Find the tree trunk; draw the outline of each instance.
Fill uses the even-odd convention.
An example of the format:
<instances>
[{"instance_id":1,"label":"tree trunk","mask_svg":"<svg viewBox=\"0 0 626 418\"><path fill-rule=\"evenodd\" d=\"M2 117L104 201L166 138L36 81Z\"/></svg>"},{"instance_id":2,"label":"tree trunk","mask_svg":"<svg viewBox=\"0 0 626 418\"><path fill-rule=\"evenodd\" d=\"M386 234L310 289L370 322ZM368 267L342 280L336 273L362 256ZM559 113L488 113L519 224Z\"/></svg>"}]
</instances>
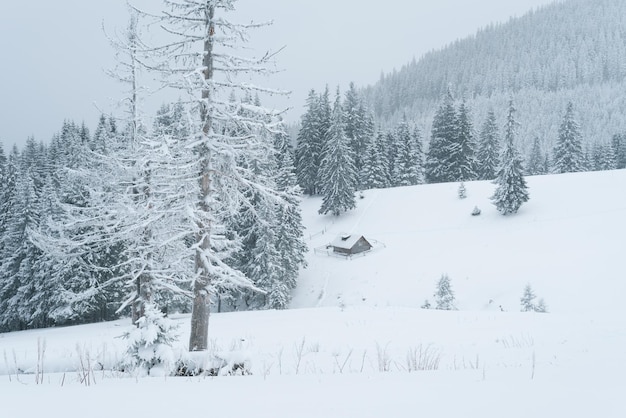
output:
<instances>
[{"instance_id":1,"label":"tree trunk","mask_svg":"<svg viewBox=\"0 0 626 418\"><path fill-rule=\"evenodd\" d=\"M194 293L191 324L189 351L205 351L208 347L208 333L210 296L209 291L210 278L208 268L205 264L209 261L202 255L210 250L210 242L211 226L208 222L200 225L197 238L198 244L195 260L195 270L197 275L194 284ZM199 208L207 213L210 209L207 203L212 192L211 185L211 152L206 142L211 134L212 117L210 109L211 93L207 84L202 92L202 100L200 108L202 125L202 136L205 142L198 147L198 157L201 161ZM204 46L204 79L208 81L213 78L213 58L212 54L214 39L215 28L213 19L215 7L212 2L207 2L206 13L206 36Z\"/></svg>"}]
</instances>

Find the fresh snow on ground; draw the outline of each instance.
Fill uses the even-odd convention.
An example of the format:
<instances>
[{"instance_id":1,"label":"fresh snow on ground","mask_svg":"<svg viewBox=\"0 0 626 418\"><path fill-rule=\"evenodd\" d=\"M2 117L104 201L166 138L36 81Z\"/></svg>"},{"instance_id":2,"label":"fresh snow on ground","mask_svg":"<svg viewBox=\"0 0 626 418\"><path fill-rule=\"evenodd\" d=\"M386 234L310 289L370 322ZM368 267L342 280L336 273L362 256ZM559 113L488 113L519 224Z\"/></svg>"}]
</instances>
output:
<instances>
[{"instance_id":1,"label":"fresh snow on ground","mask_svg":"<svg viewBox=\"0 0 626 418\"><path fill-rule=\"evenodd\" d=\"M503 309L507 311L519 311L519 300L527 283L531 284L537 295L545 299L551 312L572 313L622 310L622 293L609 290L621 285L623 274L620 267L626 233L626 170L529 177L530 201L522 206L517 215L503 217L489 201L495 187L491 182L467 182L467 199L458 199L458 183L452 183L366 191L357 209L338 218L316 215L315 208L319 207L320 199L314 198L305 200L305 223L312 238L309 242L310 247L324 246L341 233L361 234L386 246L366 256L349 260L319 256L309 258L309 268L303 272L293 303L294 307L353 305L420 307L427 297L431 302L437 280L445 273L450 276L460 310ZM482 210L481 216L470 216L475 205Z\"/></svg>"},{"instance_id":2,"label":"fresh snow on ground","mask_svg":"<svg viewBox=\"0 0 626 418\"><path fill-rule=\"evenodd\" d=\"M357 209L339 217L317 215L321 198L306 198L302 208L311 250L290 310L213 314L210 325L211 355L246 365L252 375L176 378L163 376L143 378L114 371L126 343L120 337L128 328L128 320L81 326L0 334L0 416L14 417L57 416L69 417L145 416L185 416L198 413L226 417L413 417L421 415L439 417L626 417L626 380L626 308L623 302L626 286L622 271L626 225L626 170L528 178L531 199L516 216L502 217L488 200L495 187L490 182L466 182L467 199L458 199L458 183L365 191ZM345 259L327 255L324 246L343 233L362 234L376 245L374 251L364 256ZM425 298L433 302L434 285L444 272L450 276L459 311L420 310ZM546 301L550 314L521 313L519 300L527 283ZM188 337L189 315L172 315L182 334L176 349L183 356ZM483 211L479 217L470 216L475 205Z\"/></svg>"}]
</instances>

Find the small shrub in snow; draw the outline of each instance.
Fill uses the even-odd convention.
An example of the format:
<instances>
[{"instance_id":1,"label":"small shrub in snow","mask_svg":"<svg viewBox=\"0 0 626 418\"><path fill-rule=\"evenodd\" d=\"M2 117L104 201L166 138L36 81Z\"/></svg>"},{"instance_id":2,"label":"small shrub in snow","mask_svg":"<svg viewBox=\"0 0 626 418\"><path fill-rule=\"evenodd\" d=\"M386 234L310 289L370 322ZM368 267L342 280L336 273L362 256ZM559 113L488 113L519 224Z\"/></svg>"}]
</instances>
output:
<instances>
[{"instance_id":1,"label":"small shrub in snow","mask_svg":"<svg viewBox=\"0 0 626 418\"><path fill-rule=\"evenodd\" d=\"M122 367L126 371L137 371L139 375L168 375L175 366L174 356L171 344L177 340L176 327L158 308L151 304L146 304L144 315L137 321L136 328L124 334L124 338L128 340L128 345Z\"/></svg>"},{"instance_id":2,"label":"small shrub in snow","mask_svg":"<svg viewBox=\"0 0 626 418\"><path fill-rule=\"evenodd\" d=\"M547 308L548 309L546 304L543 298L540 298L535 310L537 312L542 313L546 313L548 312Z\"/></svg>"},{"instance_id":3,"label":"small shrub in snow","mask_svg":"<svg viewBox=\"0 0 626 418\"><path fill-rule=\"evenodd\" d=\"M431 309L431 305L428 299L426 299L424 303L421 307L423 309Z\"/></svg>"},{"instance_id":4,"label":"small shrub in snow","mask_svg":"<svg viewBox=\"0 0 626 418\"><path fill-rule=\"evenodd\" d=\"M476 206L475 206L471 213L472 216L479 216L481 214L481 210Z\"/></svg>"},{"instance_id":5,"label":"small shrub in snow","mask_svg":"<svg viewBox=\"0 0 626 418\"><path fill-rule=\"evenodd\" d=\"M237 340L232 343L230 348L226 350L219 349L214 343L210 345L208 351L188 352L184 353L178 358L173 371L174 376L209 376L216 377L218 376L251 375L251 355L247 350L243 348L242 340Z\"/></svg>"},{"instance_id":6,"label":"small shrub in snow","mask_svg":"<svg viewBox=\"0 0 626 418\"><path fill-rule=\"evenodd\" d=\"M417 347L411 347L407 353L406 361L407 363L407 370L410 372L415 371L438 370L441 357L441 351L431 345L425 346L421 344Z\"/></svg>"},{"instance_id":7,"label":"small shrub in snow","mask_svg":"<svg viewBox=\"0 0 626 418\"><path fill-rule=\"evenodd\" d=\"M436 304L435 309L444 310L456 310L455 303L455 298L454 293L451 287L451 282L449 277L447 274L443 274L437 283L436 291L434 294L435 302Z\"/></svg>"}]
</instances>

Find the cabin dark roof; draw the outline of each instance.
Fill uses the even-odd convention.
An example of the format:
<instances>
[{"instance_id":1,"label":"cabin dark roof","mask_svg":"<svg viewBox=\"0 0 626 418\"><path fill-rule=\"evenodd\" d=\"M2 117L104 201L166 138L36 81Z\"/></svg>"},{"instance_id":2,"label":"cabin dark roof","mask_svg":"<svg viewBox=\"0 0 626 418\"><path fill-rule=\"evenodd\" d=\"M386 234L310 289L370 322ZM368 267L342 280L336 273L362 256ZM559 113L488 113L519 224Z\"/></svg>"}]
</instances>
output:
<instances>
[{"instance_id":1,"label":"cabin dark roof","mask_svg":"<svg viewBox=\"0 0 626 418\"><path fill-rule=\"evenodd\" d=\"M351 249L358 241L363 235L340 234L331 244L331 246L336 248Z\"/></svg>"},{"instance_id":2,"label":"cabin dark roof","mask_svg":"<svg viewBox=\"0 0 626 418\"><path fill-rule=\"evenodd\" d=\"M335 252L347 253L349 254L362 252L371 249L372 245L365 239L363 235L353 234L341 234L329 245L333 248Z\"/></svg>"}]
</instances>

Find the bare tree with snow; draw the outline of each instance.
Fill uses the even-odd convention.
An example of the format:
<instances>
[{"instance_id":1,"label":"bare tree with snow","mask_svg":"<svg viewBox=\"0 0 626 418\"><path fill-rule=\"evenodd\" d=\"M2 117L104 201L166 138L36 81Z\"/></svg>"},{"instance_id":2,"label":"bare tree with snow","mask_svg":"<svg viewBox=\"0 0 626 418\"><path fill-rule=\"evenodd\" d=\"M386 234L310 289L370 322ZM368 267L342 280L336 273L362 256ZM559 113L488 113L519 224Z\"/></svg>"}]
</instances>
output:
<instances>
[{"instance_id":1,"label":"bare tree with snow","mask_svg":"<svg viewBox=\"0 0 626 418\"><path fill-rule=\"evenodd\" d=\"M181 185L194 183L196 189L188 203L185 214L190 217L194 266L191 329L189 351L207 350L208 336L209 305L213 291L231 286L254 287L244 274L228 265L225 261L233 247L224 227L225 221L245 200L250 190L269 198L280 199L280 194L253 175L250 166L237 164L242 159L248 161L268 155L268 138L272 135L261 135L262 132L276 133L279 123L275 113L254 103L234 102L227 99L234 93L280 93L240 81L242 75L267 74L271 72L266 65L273 59L273 54L266 54L258 58L246 58L236 53L237 45L248 40L248 30L263 25L257 24L239 25L228 21L224 15L234 10L235 0L163 0L164 10L158 19L170 42L154 49L153 64L148 64L164 76L164 86L186 92L185 100L189 105L190 137L180 149L180 155L193 155L190 160L174 160L173 164L178 166Z\"/></svg>"}]
</instances>

